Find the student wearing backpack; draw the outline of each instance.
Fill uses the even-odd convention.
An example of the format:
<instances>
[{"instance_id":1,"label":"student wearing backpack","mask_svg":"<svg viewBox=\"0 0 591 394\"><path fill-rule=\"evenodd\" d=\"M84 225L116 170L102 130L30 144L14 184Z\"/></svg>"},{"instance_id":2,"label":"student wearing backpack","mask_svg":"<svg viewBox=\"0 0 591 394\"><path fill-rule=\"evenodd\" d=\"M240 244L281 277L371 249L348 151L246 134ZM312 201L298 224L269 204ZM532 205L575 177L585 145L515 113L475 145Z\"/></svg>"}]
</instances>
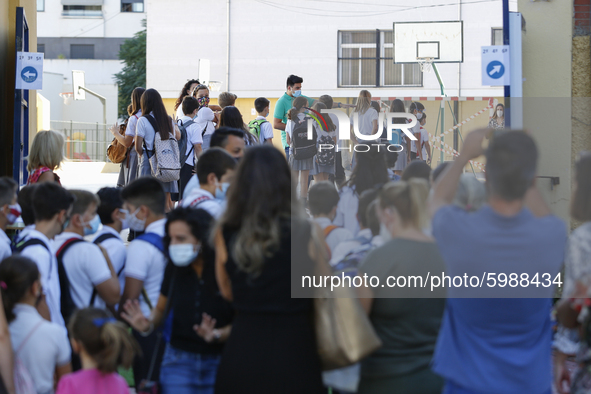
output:
<instances>
[{"instance_id":1,"label":"student wearing backpack","mask_svg":"<svg viewBox=\"0 0 591 394\"><path fill-rule=\"evenodd\" d=\"M244 130L244 140L246 146L251 146L259 144L259 139L249 131L248 127L244 124L243 118L238 108L232 106L228 106L223 109L220 115L219 127L227 127Z\"/></svg>"},{"instance_id":2,"label":"student wearing backpack","mask_svg":"<svg viewBox=\"0 0 591 394\"><path fill-rule=\"evenodd\" d=\"M266 119L270 112L270 101L264 97L260 97L255 100L254 104L258 116L254 120L250 121L248 125L250 133L256 136L261 144L267 143L272 145L273 133L273 128L270 122Z\"/></svg>"},{"instance_id":3,"label":"student wearing backpack","mask_svg":"<svg viewBox=\"0 0 591 394\"><path fill-rule=\"evenodd\" d=\"M147 89L141 97L142 116L138 122L135 143L136 152L142 157L138 176L154 176L162 181L167 198L166 210L172 210L171 193L178 193L178 186L177 182L180 177L180 170L181 166L177 142L181 137L180 132L166 111L160 94L154 89ZM163 172L159 168L164 168Z\"/></svg>"},{"instance_id":4,"label":"student wearing backpack","mask_svg":"<svg viewBox=\"0 0 591 394\"><path fill-rule=\"evenodd\" d=\"M58 272L57 261L51 241L64 230L70 217L75 197L69 192L56 183L52 182L45 182L36 186L32 199L35 216L35 229L31 230L25 238L18 245L16 251L35 262L41 275L41 281L44 294L37 305L38 311L44 318L62 326L65 333L65 323L61 313L61 293Z\"/></svg>"},{"instance_id":5,"label":"student wearing backpack","mask_svg":"<svg viewBox=\"0 0 591 394\"><path fill-rule=\"evenodd\" d=\"M40 273L35 262L24 256L12 256L0 262L0 292L2 293L3 309L9 323L10 338L14 352L17 393L19 393L19 380L21 387L31 383L37 393L53 393L54 385L66 374L72 371L70 362L71 352L66 332L61 325L45 320L36 309L36 305L42 297L42 287Z\"/></svg>"},{"instance_id":6,"label":"student wearing backpack","mask_svg":"<svg viewBox=\"0 0 591 394\"><path fill-rule=\"evenodd\" d=\"M332 121L331 117L321 113L321 109L327 109L326 105L321 102L317 102L312 108L312 109L323 116L320 120L321 125L315 122L314 123L315 130L318 136L317 143L318 151L315 157L314 166L310 173L314 178L314 182L329 181L329 174L334 176L335 172L336 147L337 141L336 127ZM318 117L318 114L314 114Z\"/></svg>"},{"instance_id":7,"label":"student wearing backpack","mask_svg":"<svg viewBox=\"0 0 591 394\"><path fill-rule=\"evenodd\" d=\"M123 208L129 212L128 221L131 230L146 232L142 235L136 238L129 244L125 272L125 285L120 305L124 305L126 300L139 300L141 309L144 316L149 317L158 299L167 261L162 242L165 231L164 227L166 222L165 213L166 196L161 184L158 180L150 177L144 177L133 182L122 190ZM156 350L158 332L153 332L147 336L143 336L134 330L133 334L141 347L143 356L135 360L133 369L136 385L148 377L152 356L157 349L157 358L153 376L159 376L160 361L164 350L164 344L161 340Z\"/></svg>"},{"instance_id":8,"label":"student wearing backpack","mask_svg":"<svg viewBox=\"0 0 591 394\"><path fill-rule=\"evenodd\" d=\"M95 234L100 225L100 219L96 212L101 200L96 195L90 192L81 190L70 190L76 198L68 224L63 233L55 237L54 246L58 263L58 271L62 266L64 271L60 275L62 315L67 323L74 310L96 305L100 307L117 305L120 297L120 288L117 274L112 265L110 259L106 259L104 252L95 244L85 241L83 237ZM73 304L71 310L65 299L69 296Z\"/></svg>"},{"instance_id":9,"label":"student wearing backpack","mask_svg":"<svg viewBox=\"0 0 591 394\"><path fill-rule=\"evenodd\" d=\"M184 191L194 172L195 163L200 156L202 151L203 135L207 129L201 130L195 120L199 106L198 102L195 98L188 96L183 99L182 105L184 116L177 121L181 135L179 142L180 156L182 166L180 174L179 187L180 201L184 195Z\"/></svg>"},{"instance_id":10,"label":"student wearing backpack","mask_svg":"<svg viewBox=\"0 0 591 394\"><path fill-rule=\"evenodd\" d=\"M11 245L11 241L5 232L8 225L13 223L17 220L21 213L21 209L17 202L17 197L16 193L17 189L17 184L12 178L6 177L0 177L0 261L12 254Z\"/></svg>"},{"instance_id":11,"label":"student wearing backpack","mask_svg":"<svg viewBox=\"0 0 591 394\"><path fill-rule=\"evenodd\" d=\"M220 148L215 147L210 149L202 155L201 159L197 164L197 172L196 176L199 181L199 187L193 188L182 202L182 207L200 208L205 210L216 219L220 217L224 210L225 204L226 193L234 173L236 162L227 152Z\"/></svg>"},{"instance_id":12,"label":"student wearing backpack","mask_svg":"<svg viewBox=\"0 0 591 394\"><path fill-rule=\"evenodd\" d=\"M306 117L306 105L309 101L304 97L298 97L293 102L293 106L288 115L288 121L285 130L287 134L287 141L290 146L289 162L291 167L294 179L299 182L300 192L300 197L304 202L304 206L308 193L308 178L310 170L314 168L314 157L317 151L316 138L308 141L307 134L307 121L312 121Z\"/></svg>"},{"instance_id":13,"label":"student wearing backpack","mask_svg":"<svg viewBox=\"0 0 591 394\"><path fill-rule=\"evenodd\" d=\"M117 188L108 187L98 190L97 195L100 200L100 204L97 210L97 214L102 224L102 229L97 231L92 241L94 244L99 245L105 250L117 275L120 286L120 291L122 294L125 283L125 279L124 270L127 253L125 245L120 235L121 232L129 228L128 221L128 212L123 209L123 201L121 197L121 189Z\"/></svg>"}]
</instances>

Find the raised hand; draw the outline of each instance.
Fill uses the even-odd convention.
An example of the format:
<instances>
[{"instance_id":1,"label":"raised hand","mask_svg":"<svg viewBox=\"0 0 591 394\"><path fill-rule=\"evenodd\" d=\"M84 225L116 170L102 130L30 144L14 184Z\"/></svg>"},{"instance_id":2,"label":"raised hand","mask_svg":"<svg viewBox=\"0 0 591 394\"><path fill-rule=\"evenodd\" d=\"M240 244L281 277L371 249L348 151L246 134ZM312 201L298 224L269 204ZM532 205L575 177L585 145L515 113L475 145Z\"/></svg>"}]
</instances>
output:
<instances>
[{"instance_id":1,"label":"raised hand","mask_svg":"<svg viewBox=\"0 0 591 394\"><path fill-rule=\"evenodd\" d=\"M202 316L202 321L200 325L194 325L193 329L194 329L199 336L203 338L206 342L210 343L215 339L214 332L215 328L216 320L204 312Z\"/></svg>"},{"instance_id":2,"label":"raised hand","mask_svg":"<svg viewBox=\"0 0 591 394\"><path fill-rule=\"evenodd\" d=\"M149 319L144 316L141 310L138 300L127 300L123 306L124 312L121 313L121 317L133 328L137 331L142 332L146 332L150 329L151 323Z\"/></svg>"}]
</instances>

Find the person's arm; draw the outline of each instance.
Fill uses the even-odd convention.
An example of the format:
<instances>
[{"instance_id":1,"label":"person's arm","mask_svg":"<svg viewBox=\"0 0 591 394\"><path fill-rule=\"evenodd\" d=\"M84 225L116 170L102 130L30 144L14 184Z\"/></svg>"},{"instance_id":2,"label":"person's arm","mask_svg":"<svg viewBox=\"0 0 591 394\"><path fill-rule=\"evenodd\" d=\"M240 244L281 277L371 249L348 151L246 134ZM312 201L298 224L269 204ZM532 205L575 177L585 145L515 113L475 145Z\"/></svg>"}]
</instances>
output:
<instances>
[{"instance_id":1,"label":"person's arm","mask_svg":"<svg viewBox=\"0 0 591 394\"><path fill-rule=\"evenodd\" d=\"M291 141L290 134L288 133L286 133L286 143L289 145L291 145Z\"/></svg>"},{"instance_id":2,"label":"person's arm","mask_svg":"<svg viewBox=\"0 0 591 394\"><path fill-rule=\"evenodd\" d=\"M107 252L101 245L97 245L100 250L111 275L111 277L97 285L95 287L100 298L109 306L115 305L119 302L121 291L118 277ZM101 262L95 262L92 267L89 267L91 272L88 274L95 278L104 277L104 270L103 259L96 258Z\"/></svg>"},{"instance_id":3,"label":"person's arm","mask_svg":"<svg viewBox=\"0 0 591 394\"><path fill-rule=\"evenodd\" d=\"M404 137L406 144L407 148L407 152L406 157L407 164L410 163L411 159L410 155L411 149L411 143L412 143L409 137L405 134L404 135L403 139Z\"/></svg>"},{"instance_id":4,"label":"person's arm","mask_svg":"<svg viewBox=\"0 0 591 394\"><path fill-rule=\"evenodd\" d=\"M428 140L424 142L428 157L428 163L430 164L432 160L431 151L431 149L429 141Z\"/></svg>"},{"instance_id":5,"label":"person's arm","mask_svg":"<svg viewBox=\"0 0 591 394\"><path fill-rule=\"evenodd\" d=\"M37 183L48 182L55 182L55 175L53 171L51 170L43 173L38 179Z\"/></svg>"},{"instance_id":6,"label":"person's arm","mask_svg":"<svg viewBox=\"0 0 591 394\"><path fill-rule=\"evenodd\" d=\"M564 382L570 389L571 383L570 373L566 365L566 362L569 356L557 350L554 352L553 363L553 369L554 383L558 393L561 394L566 394L571 391L565 391L563 387Z\"/></svg>"},{"instance_id":7,"label":"person's arm","mask_svg":"<svg viewBox=\"0 0 591 394\"><path fill-rule=\"evenodd\" d=\"M38 312L45 320L50 321L51 321L51 314L48 307L45 294L44 295L43 293L37 302L36 308Z\"/></svg>"},{"instance_id":8,"label":"person's arm","mask_svg":"<svg viewBox=\"0 0 591 394\"><path fill-rule=\"evenodd\" d=\"M179 128L177 124L173 122L174 133L175 139L180 140L181 136L181 133Z\"/></svg>"},{"instance_id":9,"label":"person's arm","mask_svg":"<svg viewBox=\"0 0 591 394\"><path fill-rule=\"evenodd\" d=\"M423 160L422 155L422 147L421 143L422 139L422 135L420 131L418 133L414 133L415 138L417 138L417 141L415 141L415 145L417 149L417 157L419 160Z\"/></svg>"},{"instance_id":10,"label":"person's arm","mask_svg":"<svg viewBox=\"0 0 591 394\"><path fill-rule=\"evenodd\" d=\"M202 144L200 143L196 143L198 144L194 144L194 153L197 158L199 158L201 156L202 152Z\"/></svg>"},{"instance_id":11,"label":"person's arm","mask_svg":"<svg viewBox=\"0 0 591 394\"><path fill-rule=\"evenodd\" d=\"M138 155L139 156L141 157L143 153L143 137L142 137L138 135L135 139L135 149Z\"/></svg>"},{"instance_id":12,"label":"person's arm","mask_svg":"<svg viewBox=\"0 0 591 394\"><path fill-rule=\"evenodd\" d=\"M274 117L273 120L273 128L278 130L285 131L286 124L283 123L281 119Z\"/></svg>"},{"instance_id":13,"label":"person's arm","mask_svg":"<svg viewBox=\"0 0 591 394\"><path fill-rule=\"evenodd\" d=\"M141 333L149 333L153 328L161 325L165 319L164 315L167 301L167 297L160 294L156 307L152 311L150 318L146 318L142 313L138 299L131 300L127 300L121 309L121 318L137 331Z\"/></svg>"},{"instance_id":14,"label":"person's arm","mask_svg":"<svg viewBox=\"0 0 591 394\"><path fill-rule=\"evenodd\" d=\"M0 376L9 394L14 394L15 390L13 377L14 369L14 360L8 323L4 312L4 308L0 307ZM0 291L0 305L3 305L2 295Z\"/></svg>"},{"instance_id":15,"label":"person's arm","mask_svg":"<svg viewBox=\"0 0 591 394\"><path fill-rule=\"evenodd\" d=\"M231 284L226 268L227 257L228 257L226 244L220 228L215 235L215 268L216 280L222 297L231 302L233 299Z\"/></svg>"},{"instance_id":16,"label":"person's arm","mask_svg":"<svg viewBox=\"0 0 591 394\"><path fill-rule=\"evenodd\" d=\"M219 105L211 104L213 105L208 105L208 109L209 108L213 111L222 111L222 109Z\"/></svg>"},{"instance_id":17,"label":"person's arm","mask_svg":"<svg viewBox=\"0 0 591 394\"><path fill-rule=\"evenodd\" d=\"M469 161L478 157L483 153L483 149L482 144L486 136L489 132L489 129L480 129L469 133L465 139L460 155L454 161L451 166L448 166L433 187L433 192L429 199L429 207L431 218L443 206L451 204L455 196L459 182L459 180L464 168Z\"/></svg>"},{"instance_id":18,"label":"person's arm","mask_svg":"<svg viewBox=\"0 0 591 394\"><path fill-rule=\"evenodd\" d=\"M376 119L372 121L372 135L375 135L377 133L378 129L378 120Z\"/></svg>"},{"instance_id":19,"label":"person's arm","mask_svg":"<svg viewBox=\"0 0 591 394\"><path fill-rule=\"evenodd\" d=\"M229 336L231 331L231 325L216 329L215 327L216 323L216 319L213 318L204 312L202 315L202 321L200 325L194 325L193 327L194 331L208 343L217 342L225 342ZM217 336L219 339L215 340Z\"/></svg>"},{"instance_id":20,"label":"person's arm","mask_svg":"<svg viewBox=\"0 0 591 394\"><path fill-rule=\"evenodd\" d=\"M120 300L120 305L125 305L128 300L137 300L141 293L144 284L143 280L138 279L130 277L125 277L125 283L124 290ZM119 308L119 313L120 315L123 309Z\"/></svg>"},{"instance_id":21,"label":"person's arm","mask_svg":"<svg viewBox=\"0 0 591 394\"><path fill-rule=\"evenodd\" d=\"M119 128L117 125L113 125L109 129L113 135L119 142L120 143L128 148L131 146L133 141L134 137L129 135L121 135L119 132Z\"/></svg>"}]
</instances>

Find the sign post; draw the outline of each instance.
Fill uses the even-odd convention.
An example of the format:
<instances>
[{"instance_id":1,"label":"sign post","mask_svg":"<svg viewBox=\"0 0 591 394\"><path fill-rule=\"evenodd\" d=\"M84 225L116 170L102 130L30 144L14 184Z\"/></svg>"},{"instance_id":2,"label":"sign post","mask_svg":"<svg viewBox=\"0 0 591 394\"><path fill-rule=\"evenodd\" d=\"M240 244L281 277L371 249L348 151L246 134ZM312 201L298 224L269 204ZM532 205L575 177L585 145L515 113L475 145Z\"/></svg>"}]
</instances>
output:
<instances>
[{"instance_id":1,"label":"sign post","mask_svg":"<svg viewBox=\"0 0 591 394\"><path fill-rule=\"evenodd\" d=\"M510 47L507 45L501 45L499 46L490 46L482 47L481 51L482 59L482 85L487 86L503 86L510 85L511 81L510 74Z\"/></svg>"},{"instance_id":2,"label":"sign post","mask_svg":"<svg viewBox=\"0 0 591 394\"><path fill-rule=\"evenodd\" d=\"M17 52L17 57L16 78L15 89L32 90L42 90L43 70L44 53Z\"/></svg>"}]
</instances>

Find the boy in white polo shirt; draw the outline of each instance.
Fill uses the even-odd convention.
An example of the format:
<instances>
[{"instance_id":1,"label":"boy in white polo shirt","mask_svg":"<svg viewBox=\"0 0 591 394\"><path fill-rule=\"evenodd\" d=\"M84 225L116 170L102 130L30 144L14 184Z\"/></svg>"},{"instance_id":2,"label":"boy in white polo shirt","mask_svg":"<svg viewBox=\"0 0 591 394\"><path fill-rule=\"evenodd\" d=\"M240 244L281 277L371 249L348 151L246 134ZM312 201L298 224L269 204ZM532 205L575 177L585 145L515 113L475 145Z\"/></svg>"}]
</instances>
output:
<instances>
[{"instance_id":1,"label":"boy in white polo shirt","mask_svg":"<svg viewBox=\"0 0 591 394\"><path fill-rule=\"evenodd\" d=\"M255 119L249 122L249 126L250 132L258 138L261 144L267 143L272 145L273 133L273 128L270 122L266 119L270 112L270 101L264 97L260 97L255 100L254 105L258 115Z\"/></svg>"},{"instance_id":2,"label":"boy in white polo shirt","mask_svg":"<svg viewBox=\"0 0 591 394\"><path fill-rule=\"evenodd\" d=\"M54 182L42 182L35 187L32 200L35 217L35 229L31 230L18 246L16 251L34 261L39 269L44 293L37 307L40 314L46 319L65 327L65 323L61 313L61 294L58 274L57 261L51 240L63 231L69 219L75 198L72 194Z\"/></svg>"},{"instance_id":3,"label":"boy in white polo shirt","mask_svg":"<svg viewBox=\"0 0 591 394\"><path fill-rule=\"evenodd\" d=\"M184 114L177 122L182 133L183 128L186 134L186 153L180 157L186 157L185 161L182 165L180 174L179 187L180 198L183 198L185 188L194 172L195 163L202 153L203 136L207 126L201 129L195 120L199 106L197 101L194 97L188 96L182 100L182 110Z\"/></svg>"}]
</instances>

